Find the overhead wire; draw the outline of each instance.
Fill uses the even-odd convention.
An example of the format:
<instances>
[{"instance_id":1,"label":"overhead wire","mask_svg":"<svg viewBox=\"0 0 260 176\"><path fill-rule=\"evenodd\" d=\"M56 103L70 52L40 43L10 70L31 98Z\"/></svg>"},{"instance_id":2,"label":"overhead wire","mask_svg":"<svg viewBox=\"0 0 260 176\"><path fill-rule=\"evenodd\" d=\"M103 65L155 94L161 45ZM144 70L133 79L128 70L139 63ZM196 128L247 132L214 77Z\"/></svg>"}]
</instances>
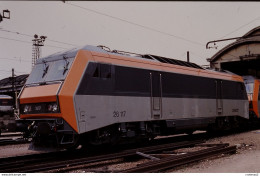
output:
<instances>
[{"instance_id":1,"label":"overhead wire","mask_svg":"<svg viewBox=\"0 0 260 176\"><path fill-rule=\"evenodd\" d=\"M19 58L16 59L12 58L0 58L0 60L8 60L22 62L31 62L31 61Z\"/></svg>"},{"instance_id":2,"label":"overhead wire","mask_svg":"<svg viewBox=\"0 0 260 176\"><path fill-rule=\"evenodd\" d=\"M0 35L1 40L2 39L13 41L27 43L32 44L32 42L22 40L14 39L5 37L1 37ZM64 49L68 49L69 48L60 47L52 45L44 45L44 46L56 48Z\"/></svg>"},{"instance_id":3,"label":"overhead wire","mask_svg":"<svg viewBox=\"0 0 260 176\"><path fill-rule=\"evenodd\" d=\"M31 42L27 41L20 40L16 39L14 39L3 37L0 36L1 39L10 40L11 41L15 41L20 42L33 44Z\"/></svg>"},{"instance_id":4,"label":"overhead wire","mask_svg":"<svg viewBox=\"0 0 260 176\"><path fill-rule=\"evenodd\" d=\"M245 24L230 32L222 37L220 38L222 39L227 36L234 33L235 32L248 25L254 22L255 21L260 20L260 16L256 18L249 22Z\"/></svg>"},{"instance_id":5,"label":"overhead wire","mask_svg":"<svg viewBox=\"0 0 260 176\"><path fill-rule=\"evenodd\" d=\"M0 39L10 40L11 41L20 42L28 44L32 44L32 42L16 39L8 38L9 37L4 37L0 36ZM21 59L17 58L19 59L5 58L0 58L0 60L9 60L21 62L21 61L24 62L30 62L32 61L23 60L25 59ZM4 32L17 33L15 34L26 36L31 38L33 36L30 36L30 35L17 32L10 31L4 30ZM60 47L52 45L45 45L43 46L56 48L63 49L67 49L69 48ZM15 72L19 74L20 73L24 74L28 74L27 72L15 71ZM10 71L4 70L0 70L2 72L12 72ZM3 29L0 29L0 31L3 31ZM70 44L70 45L75 46L75 45ZM64 42L60 42L58 43L62 43ZM56 42L58 42L57 40Z\"/></svg>"},{"instance_id":6,"label":"overhead wire","mask_svg":"<svg viewBox=\"0 0 260 176\"><path fill-rule=\"evenodd\" d=\"M10 72L12 71L4 70L0 70L2 72Z\"/></svg>"},{"instance_id":7,"label":"overhead wire","mask_svg":"<svg viewBox=\"0 0 260 176\"><path fill-rule=\"evenodd\" d=\"M9 30L4 29L0 29L0 31L5 32L11 33L24 36L28 37L33 38L34 36L28 34L20 33L22 32L17 32ZM54 40L47 38L45 39L52 42L54 42L67 45L73 46L77 46L78 45L68 43L55 40Z\"/></svg>"},{"instance_id":8,"label":"overhead wire","mask_svg":"<svg viewBox=\"0 0 260 176\"><path fill-rule=\"evenodd\" d=\"M190 53L195 55L196 56L200 58L204 58L199 54L198 54L193 51L189 51Z\"/></svg>"},{"instance_id":9,"label":"overhead wire","mask_svg":"<svg viewBox=\"0 0 260 176\"><path fill-rule=\"evenodd\" d=\"M1 72L8 72L9 73L13 71L11 70L4 70L0 69ZM28 74L28 72L18 71L14 70L15 73L23 73Z\"/></svg>"},{"instance_id":10,"label":"overhead wire","mask_svg":"<svg viewBox=\"0 0 260 176\"><path fill-rule=\"evenodd\" d=\"M156 32L172 37L177 38L184 41L197 45L204 46L204 44L194 41L187 39L186 38L175 35L173 35L173 34L158 30L159 29L155 29L151 27L143 25L133 22L117 17L107 14L94 10L84 7L74 4L66 2L66 4L82 9L94 13L111 18L123 22L136 26L152 31Z\"/></svg>"},{"instance_id":11,"label":"overhead wire","mask_svg":"<svg viewBox=\"0 0 260 176\"><path fill-rule=\"evenodd\" d=\"M0 29L0 31L5 32L12 33L25 36L29 37L33 37L31 35L25 34L19 32L9 31L11 30Z\"/></svg>"},{"instance_id":12,"label":"overhead wire","mask_svg":"<svg viewBox=\"0 0 260 176\"><path fill-rule=\"evenodd\" d=\"M222 37L220 38L223 39L229 35L234 33L235 32L248 25L254 22L255 21L260 20L260 16L256 17L258 18L255 18L249 22L245 24L230 32ZM226 54L233 57L237 57L237 56L227 53Z\"/></svg>"},{"instance_id":13,"label":"overhead wire","mask_svg":"<svg viewBox=\"0 0 260 176\"><path fill-rule=\"evenodd\" d=\"M5 72L8 73L12 72L12 70L0 70L1 72ZM14 71L16 73L20 73L29 74L26 72L18 71Z\"/></svg>"}]
</instances>

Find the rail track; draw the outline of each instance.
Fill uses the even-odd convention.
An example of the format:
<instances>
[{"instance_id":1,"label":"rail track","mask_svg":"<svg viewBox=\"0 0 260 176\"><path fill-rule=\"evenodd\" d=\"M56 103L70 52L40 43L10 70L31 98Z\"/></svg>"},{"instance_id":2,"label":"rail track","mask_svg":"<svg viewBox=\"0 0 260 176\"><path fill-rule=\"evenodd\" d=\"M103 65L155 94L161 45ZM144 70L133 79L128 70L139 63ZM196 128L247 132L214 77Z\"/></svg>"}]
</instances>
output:
<instances>
[{"instance_id":1,"label":"rail track","mask_svg":"<svg viewBox=\"0 0 260 176\"><path fill-rule=\"evenodd\" d=\"M16 172L20 173L41 172L67 172L72 170L84 168L84 169L99 166L101 161L117 159L134 156L137 156L136 152L146 153L157 152L169 149L173 149L182 148L188 146L193 146L202 142L202 138L204 140L211 138L219 137L225 135L225 134L210 136L206 133L200 133L200 134L177 136L166 138L158 139L148 143L146 147L136 148L128 150L129 146L111 151L102 151L103 153L98 152L89 153L85 151L79 150L72 152L65 151L46 153L30 155L14 157L4 158L0 159L0 173L5 173ZM178 166L178 162L184 164L197 161L197 160L189 158L184 161L189 156L193 156L193 154L195 158L202 158L199 160L215 155L213 150L208 155L207 153L202 157L195 155L196 153L175 157L167 157L167 160L174 159L182 159L182 161L173 161L177 163L177 164L170 166L173 167ZM216 144L215 149L222 148L219 152L226 153L234 152L235 148L234 146L229 147L225 146L217 145ZM140 172L138 171L134 171L134 167L133 169L119 171L122 172ZM166 161L166 158L162 158L160 162ZM160 166L157 171L166 169L164 168L160 169ZM158 166L152 166L154 170ZM170 165L169 163L164 165ZM149 171L143 171L146 172L151 172ZM196 139L195 143L191 143L195 141ZM207 152L206 150L202 152ZM85 166L89 164L90 166ZM148 167L147 165L144 167Z\"/></svg>"},{"instance_id":2,"label":"rail track","mask_svg":"<svg viewBox=\"0 0 260 176\"><path fill-rule=\"evenodd\" d=\"M0 146L10 145L19 144L23 144L28 143L30 142L26 139L20 138L15 139L11 138L3 138L5 139L0 139Z\"/></svg>"},{"instance_id":3,"label":"rail track","mask_svg":"<svg viewBox=\"0 0 260 176\"><path fill-rule=\"evenodd\" d=\"M10 133L2 132L0 136L1 137L18 137L16 136L21 137L24 135L21 133L16 133L18 132L14 133Z\"/></svg>"},{"instance_id":4,"label":"rail track","mask_svg":"<svg viewBox=\"0 0 260 176\"><path fill-rule=\"evenodd\" d=\"M18 168L17 169L27 166L47 162L54 161L58 161L67 159L76 158L81 156L82 158L82 153L80 150L77 150L73 151L57 151L42 153L25 155L8 157L6 158L0 158L0 173L5 170L8 171L14 170L14 168Z\"/></svg>"},{"instance_id":5,"label":"rail track","mask_svg":"<svg viewBox=\"0 0 260 176\"><path fill-rule=\"evenodd\" d=\"M120 171L120 172L127 173L152 173L157 172L171 168L182 165L187 164L205 159L222 154L227 153L235 153L236 151L236 146L228 146L228 144L213 144L210 148L201 150L195 152L191 152L186 154L176 156L172 156L166 157L148 162L144 164L142 164L136 167L125 170Z\"/></svg>"},{"instance_id":6,"label":"rail track","mask_svg":"<svg viewBox=\"0 0 260 176\"><path fill-rule=\"evenodd\" d=\"M23 138L23 133L18 133L16 132L14 133L5 132L1 134L0 137L0 146L8 145L12 145L19 144L29 143L29 139L27 139Z\"/></svg>"},{"instance_id":7,"label":"rail track","mask_svg":"<svg viewBox=\"0 0 260 176\"><path fill-rule=\"evenodd\" d=\"M196 141L188 141L166 144L153 146L134 149L124 150L119 152L100 155L94 156L76 156L76 158L70 159L62 157L60 156L64 156L64 153L59 153L60 157L57 156L55 161L53 156L56 153L48 154L50 157L45 157L48 155L43 155L38 159L33 158L33 156L25 158L21 157L18 160L16 157L16 161L11 162L7 160L5 162L0 160L0 162L5 164L0 164L0 173L8 173L12 172L19 173L44 172L57 169L59 169L62 173L74 169L73 166L77 166L79 168L83 165L102 161L115 159L127 157L136 155L136 152L156 152L165 150L181 148L186 147L190 147L203 142L204 141L198 140ZM15 158L11 159L14 160Z\"/></svg>"}]
</instances>

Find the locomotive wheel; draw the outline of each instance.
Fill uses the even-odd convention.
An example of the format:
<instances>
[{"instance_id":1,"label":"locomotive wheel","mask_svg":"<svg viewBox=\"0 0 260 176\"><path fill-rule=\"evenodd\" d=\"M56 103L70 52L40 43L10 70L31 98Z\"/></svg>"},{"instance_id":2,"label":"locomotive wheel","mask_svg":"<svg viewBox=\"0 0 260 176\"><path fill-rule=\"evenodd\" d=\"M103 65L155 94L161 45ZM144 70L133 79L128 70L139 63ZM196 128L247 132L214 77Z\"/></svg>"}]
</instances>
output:
<instances>
[{"instance_id":1,"label":"locomotive wheel","mask_svg":"<svg viewBox=\"0 0 260 176\"><path fill-rule=\"evenodd\" d=\"M80 144L78 143L74 144L74 145L67 148L66 149L66 150L71 151L76 150Z\"/></svg>"},{"instance_id":2,"label":"locomotive wheel","mask_svg":"<svg viewBox=\"0 0 260 176\"><path fill-rule=\"evenodd\" d=\"M77 135L76 134L74 141L75 139L75 143L71 146L65 149L71 151L73 150L76 150L80 144L79 136Z\"/></svg>"},{"instance_id":3,"label":"locomotive wheel","mask_svg":"<svg viewBox=\"0 0 260 176\"><path fill-rule=\"evenodd\" d=\"M119 132L116 127L111 127L109 128L108 128L100 130L94 132L94 135L93 133L89 135L88 136L88 144L94 146L98 146L104 144L108 144L112 146L118 144L120 140L120 136Z\"/></svg>"}]
</instances>

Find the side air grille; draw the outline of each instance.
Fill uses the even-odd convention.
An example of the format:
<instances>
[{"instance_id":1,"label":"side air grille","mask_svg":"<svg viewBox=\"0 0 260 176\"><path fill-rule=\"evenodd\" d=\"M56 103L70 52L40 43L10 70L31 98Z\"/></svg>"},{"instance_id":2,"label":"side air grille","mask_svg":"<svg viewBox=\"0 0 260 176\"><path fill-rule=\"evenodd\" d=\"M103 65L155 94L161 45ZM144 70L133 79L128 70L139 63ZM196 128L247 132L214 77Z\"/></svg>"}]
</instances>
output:
<instances>
[{"instance_id":1,"label":"side air grille","mask_svg":"<svg viewBox=\"0 0 260 176\"><path fill-rule=\"evenodd\" d=\"M167 63L170 64L183 66L195 68L199 69L203 69L202 67L194 63L182 61L180 60L172 59L159 56L151 55L142 55L143 58L152 59L157 60L163 63Z\"/></svg>"}]
</instances>

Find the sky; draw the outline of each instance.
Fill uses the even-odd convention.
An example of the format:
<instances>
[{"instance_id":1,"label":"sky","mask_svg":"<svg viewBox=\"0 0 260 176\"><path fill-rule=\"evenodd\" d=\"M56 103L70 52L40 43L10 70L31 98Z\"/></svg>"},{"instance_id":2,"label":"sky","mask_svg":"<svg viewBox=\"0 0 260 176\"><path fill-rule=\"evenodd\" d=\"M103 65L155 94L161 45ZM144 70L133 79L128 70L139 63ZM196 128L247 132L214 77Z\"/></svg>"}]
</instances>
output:
<instances>
[{"instance_id":1,"label":"sky","mask_svg":"<svg viewBox=\"0 0 260 176\"><path fill-rule=\"evenodd\" d=\"M222 42L215 44L219 47L216 49L206 49L206 43L213 40L242 36L250 30L260 25L260 2L197 2L167 1L163 2L155 1L140 1L111 1L66 1L65 3L61 1L0 1L0 13L7 8L10 12L10 19L4 19L0 24L0 79L11 76L11 71L13 67L15 71L15 75L30 74L32 67L32 41L34 34L47 36L41 51L42 57L61 51L79 46L90 45L105 45L112 49L127 51L142 54L152 54L186 61L187 50L190 52L190 61L200 65L208 65L206 59L211 57L222 48L233 41Z\"/></svg>"}]
</instances>

